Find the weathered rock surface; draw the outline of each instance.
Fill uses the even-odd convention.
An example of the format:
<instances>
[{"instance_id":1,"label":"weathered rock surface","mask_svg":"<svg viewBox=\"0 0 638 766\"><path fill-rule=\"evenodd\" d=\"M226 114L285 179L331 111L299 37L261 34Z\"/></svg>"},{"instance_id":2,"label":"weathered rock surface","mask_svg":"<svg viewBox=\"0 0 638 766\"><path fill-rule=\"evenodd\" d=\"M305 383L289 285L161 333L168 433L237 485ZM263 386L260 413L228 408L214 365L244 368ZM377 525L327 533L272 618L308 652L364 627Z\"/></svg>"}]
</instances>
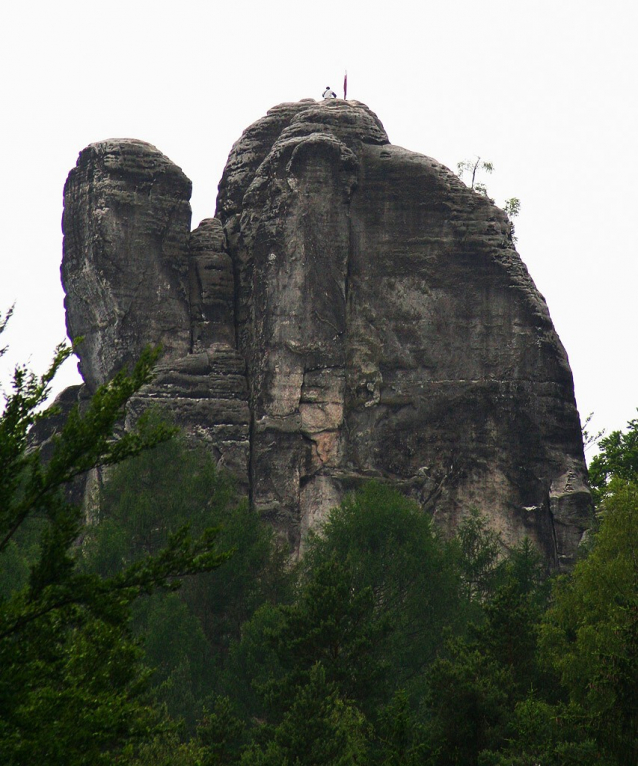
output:
<instances>
[{"instance_id":1,"label":"weathered rock surface","mask_svg":"<svg viewBox=\"0 0 638 766\"><path fill-rule=\"evenodd\" d=\"M214 218L203 220L197 229L192 232L189 245L190 255L190 308L192 341L191 346L193 351L204 350L214 343L223 343L235 347L234 295L234 279L231 259L225 249L225 235L220 221Z\"/></svg>"},{"instance_id":2,"label":"weathered rock surface","mask_svg":"<svg viewBox=\"0 0 638 766\"><path fill-rule=\"evenodd\" d=\"M250 419L247 398L245 363L236 350L225 344L211 345L207 350L159 365L155 379L141 390L129 403L128 422L132 422L144 411L152 406L171 413L173 419L190 436L204 443L215 457L218 465L231 471L238 480L238 488L248 494L249 430Z\"/></svg>"},{"instance_id":3,"label":"weathered rock surface","mask_svg":"<svg viewBox=\"0 0 638 766\"><path fill-rule=\"evenodd\" d=\"M192 436L205 442L221 464L235 473L253 504L298 551L304 536L347 491L370 477L394 482L416 499L449 532L473 506L485 511L508 544L530 535L554 568L570 564L591 516L579 421L567 357L551 323L548 310L514 248L507 216L434 160L390 144L378 117L358 101L305 101L277 106L245 131L232 150L219 187L216 219L207 219L190 235L190 181L151 145L129 140L105 141L83 150L65 189L63 277L69 334L87 338L80 348L81 371L90 390L134 358L145 344L161 342L165 350L156 380L130 403L129 421L150 404L163 405Z\"/></svg>"},{"instance_id":4,"label":"weathered rock surface","mask_svg":"<svg viewBox=\"0 0 638 766\"><path fill-rule=\"evenodd\" d=\"M216 215L224 222L238 283L237 321L239 349L247 361L252 420L251 479L253 504L298 546L305 530L317 522L347 489L370 477L392 480L416 497L446 529L452 529L471 506L487 512L508 543L531 535L554 566L571 560L590 515L579 421L567 357L554 330L547 309L514 248L507 216L433 160L391 145L377 117L362 103L335 101L284 104L250 127L234 146L220 186Z\"/></svg>"},{"instance_id":5,"label":"weathered rock surface","mask_svg":"<svg viewBox=\"0 0 638 766\"><path fill-rule=\"evenodd\" d=\"M105 141L90 145L80 153L76 167L69 175L64 189L64 256L62 266L62 281L67 297L65 301L68 334L72 339L82 335L84 339L78 350L80 373L91 391L106 381L125 364L132 364L148 342L162 343L166 359L177 358L189 352L190 324L188 290L188 241L191 215L190 204L191 184L181 170L151 145L141 141L124 139Z\"/></svg>"},{"instance_id":6,"label":"weathered rock surface","mask_svg":"<svg viewBox=\"0 0 638 766\"><path fill-rule=\"evenodd\" d=\"M190 233L190 183L181 170L151 145L127 138L92 144L80 154L76 168L70 173L65 189L63 283L66 293L67 325L70 338L85 336L78 349L81 372L91 392L125 366L131 366L146 345L162 344L163 354L156 378L131 401L128 416L129 424L150 404L169 412L172 420L208 446L220 464L235 473L241 490L248 491L249 419L244 361L235 349L234 284L231 259L225 251L225 235L218 220L208 219Z\"/></svg>"}]
</instances>

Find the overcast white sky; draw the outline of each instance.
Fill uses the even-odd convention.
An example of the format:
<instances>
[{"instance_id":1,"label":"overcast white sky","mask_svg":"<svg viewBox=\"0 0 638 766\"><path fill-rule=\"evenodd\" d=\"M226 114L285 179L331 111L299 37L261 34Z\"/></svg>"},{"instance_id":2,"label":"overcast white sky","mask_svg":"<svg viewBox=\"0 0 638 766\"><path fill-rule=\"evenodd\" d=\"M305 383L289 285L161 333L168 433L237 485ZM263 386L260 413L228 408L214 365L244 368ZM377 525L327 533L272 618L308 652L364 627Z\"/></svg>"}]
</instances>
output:
<instances>
[{"instance_id":1,"label":"overcast white sky","mask_svg":"<svg viewBox=\"0 0 638 766\"><path fill-rule=\"evenodd\" d=\"M327 84L340 94L344 70L348 69L349 97L365 102L381 119L393 143L433 157L454 169L458 161L478 155L494 163L495 174L485 179L498 204L511 195L520 197L523 209L516 223L519 252L543 296L571 361L581 418L593 411L596 428L622 429L638 408L636 322L638 295L636 212L638 205L638 3L632 0L460 0L372 2L233 1L90 0L25 0L3 3L0 12L0 134L2 154L0 184L0 310L16 302L16 313L5 338L12 344L12 360L29 361L41 371L66 333L60 281L62 190L67 175L86 144L110 137L134 137L151 142L181 167L193 182L193 226L214 213L217 185L231 146L245 128L277 103L319 96ZM58 388L77 379L73 362L62 373Z\"/></svg>"}]
</instances>

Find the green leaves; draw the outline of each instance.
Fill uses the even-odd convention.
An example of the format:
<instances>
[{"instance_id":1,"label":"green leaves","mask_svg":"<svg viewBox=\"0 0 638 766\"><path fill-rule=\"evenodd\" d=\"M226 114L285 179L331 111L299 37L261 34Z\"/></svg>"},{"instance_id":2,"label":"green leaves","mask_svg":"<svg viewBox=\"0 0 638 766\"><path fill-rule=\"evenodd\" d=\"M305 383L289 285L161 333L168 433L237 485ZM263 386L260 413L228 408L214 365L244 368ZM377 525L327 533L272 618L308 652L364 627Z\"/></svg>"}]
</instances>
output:
<instances>
[{"instance_id":1,"label":"green leaves","mask_svg":"<svg viewBox=\"0 0 638 766\"><path fill-rule=\"evenodd\" d=\"M615 431L598 441L600 453L592 459L589 469L589 478L595 501L598 505L613 487L610 486L615 479L618 484L629 482L638 482L638 419L633 419L628 422L626 432Z\"/></svg>"},{"instance_id":2,"label":"green leaves","mask_svg":"<svg viewBox=\"0 0 638 766\"><path fill-rule=\"evenodd\" d=\"M139 569L148 574L150 566L158 566L175 541L192 537L190 552L184 563L211 568L205 558L224 563L223 567L186 580L178 593L158 593L133 605L133 632L145 640L146 660L155 671L152 680L154 692L174 717L184 719L191 733L214 696L226 694L227 662L232 642L239 639L247 621L264 602L279 600L288 591L288 555L277 545L271 528L262 522L243 500L238 500L231 479L218 470L208 450L180 435L111 469L99 501L99 522L84 530L82 564L85 570L98 573L105 578L120 578ZM177 581L169 578L162 587L173 588ZM233 678L233 692L237 696L240 680ZM202 533L201 553L193 546ZM154 571L150 583L157 582L161 573ZM243 669L236 672L244 679Z\"/></svg>"},{"instance_id":3,"label":"green leaves","mask_svg":"<svg viewBox=\"0 0 638 766\"><path fill-rule=\"evenodd\" d=\"M457 163L457 169L459 177L462 178L467 173L471 174L471 179L470 188L487 197L487 190L484 184L476 180L477 173L481 171L491 175L494 169L493 163L482 160L479 156L474 160L465 160Z\"/></svg>"},{"instance_id":4,"label":"green leaves","mask_svg":"<svg viewBox=\"0 0 638 766\"><path fill-rule=\"evenodd\" d=\"M578 563L571 578L563 580L555 594L555 602L544 619L541 637L545 661L553 665L560 675L571 702L578 707L591 733L617 757L619 763L635 762L638 755L638 484L630 483L618 486L605 499L601 525L592 551L586 559Z\"/></svg>"},{"instance_id":5,"label":"green leaves","mask_svg":"<svg viewBox=\"0 0 638 766\"><path fill-rule=\"evenodd\" d=\"M263 747L254 746L246 751L241 762L245 766L327 766L353 766L367 762L368 726L364 717L354 704L341 696L338 685L329 681L324 666L318 662L309 669L307 681L294 689L290 704L278 726L273 729L272 736Z\"/></svg>"},{"instance_id":6,"label":"green leaves","mask_svg":"<svg viewBox=\"0 0 638 766\"><path fill-rule=\"evenodd\" d=\"M313 569L333 559L342 563L350 574L354 588L362 591L367 588L371 590L376 618L385 620L393 627L388 642L388 656L392 657L392 674L398 684L407 683L431 660L442 643L442 629L444 625L451 625L459 615L459 582L452 556L447 555L446 546L437 538L430 519L416 504L387 485L371 482L356 493L346 498L340 507L330 513L320 533L309 537L304 560L306 567Z\"/></svg>"},{"instance_id":7,"label":"green leaves","mask_svg":"<svg viewBox=\"0 0 638 766\"><path fill-rule=\"evenodd\" d=\"M484 749L501 743L510 705L511 678L508 669L477 647L458 640L450 645L450 657L437 659L430 668L428 675L429 694L427 704L429 714L428 731L431 749L437 754L434 763L464 766L471 766L478 763L479 754Z\"/></svg>"},{"instance_id":8,"label":"green leaves","mask_svg":"<svg viewBox=\"0 0 638 766\"><path fill-rule=\"evenodd\" d=\"M296 687L307 682L312 668L319 662L328 681L336 684L343 696L357 701L364 706L379 698L384 690L384 664L380 658L380 645L389 632L387 620L377 614L371 587L357 589L347 568L333 559L318 565L302 585L299 596L292 605L280 607L281 621L268 637L273 646L284 673L281 678L272 680L269 686L269 698L283 708Z\"/></svg>"},{"instance_id":9,"label":"green leaves","mask_svg":"<svg viewBox=\"0 0 638 766\"><path fill-rule=\"evenodd\" d=\"M174 429L142 422L136 431L115 435L127 401L150 377L159 352L146 350L131 374L122 373L98 390L84 411L75 408L51 441L46 461L39 446L29 445L30 427L56 413L51 409L43 411L52 378L72 350L60 346L48 371L40 378L18 366L0 421L0 566L5 570L0 580L0 746L4 762L11 764L111 764L128 743L163 728L162 714L144 696L148 678L140 649L129 632L130 604L141 595L163 588L176 588L183 576L214 570L230 556L217 550L217 530L204 528L193 539L186 524L168 536L164 549L148 554L108 577L78 567L82 549L77 545L84 523L83 511L66 501L64 491L68 481L94 467L113 465L167 440ZM5 569L19 562L24 575L12 578Z\"/></svg>"},{"instance_id":10,"label":"green leaves","mask_svg":"<svg viewBox=\"0 0 638 766\"><path fill-rule=\"evenodd\" d=\"M511 219L519 215L520 211L521 205L520 199L516 197L512 197L505 200L503 209L510 219Z\"/></svg>"},{"instance_id":11,"label":"green leaves","mask_svg":"<svg viewBox=\"0 0 638 766\"><path fill-rule=\"evenodd\" d=\"M492 595L502 573L502 568L499 561L502 548L500 537L489 527L485 518L477 509L471 509L469 513L461 522L458 527L455 542L458 549L458 561L465 598L469 601L483 602Z\"/></svg>"},{"instance_id":12,"label":"green leaves","mask_svg":"<svg viewBox=\"0 0 638 766\"><path fill-rule=\"evenodd\" d=\"M39 378L22 367L16 368L13 379L13 393L5 396L5 407L0 420L0 554L4 551L40 497L46 494L47 490L60 486L50 482L47 486L37 450L28 451L28 434L31 427L38 421L47 417L47 413L40 410L49 393L49 385L58 369L73 351L69 347L60 346L49 369Z\"/></svg>"}]
</instances>

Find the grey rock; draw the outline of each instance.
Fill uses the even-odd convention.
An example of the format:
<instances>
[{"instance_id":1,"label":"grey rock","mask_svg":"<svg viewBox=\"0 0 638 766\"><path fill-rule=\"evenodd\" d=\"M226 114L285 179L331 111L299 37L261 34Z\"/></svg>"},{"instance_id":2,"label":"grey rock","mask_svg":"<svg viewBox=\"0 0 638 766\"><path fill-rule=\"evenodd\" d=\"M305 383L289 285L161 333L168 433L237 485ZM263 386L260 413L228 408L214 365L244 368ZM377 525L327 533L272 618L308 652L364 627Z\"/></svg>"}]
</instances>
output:
<instances>
[{"instance_id":1,"label":"grey rock","mask_svg":"<svg viewBox=\"0 0 638 766\"><path fill-rule=\"evenodd\" d=\"M225 235L220 221L214 218L203 220L197 229L192 232L190 239L190 305L192 338L191 350L195 352L205 350L213 343L224 343L234 347L235 343L234 299L234 279L231 260L225 249Z\"/></svg>"},{"instance_id":2,"label":"grey rock","mask_svg":"<svg viewBox=\"0 0 638 766\"><path fill-rule=\"evenodd\" d=\"M155 379L129 403L128 427L150 406L159 406L192 437L207 444L219 463L233 472L254 506L298 552L309 529L318 525L347 491L372 478L393 483L415 498L448 535L474 506L485 512L508 546L529 535L554 569L569 566L592 516L571 369L544 302L514 248L508 216L434 160L390 144L379 118L362 103L337 99L281 104L248 128L233 147L219 186L216 215L189 234L189 180L151 145L131 140L101 142L83 150L65 188L63 277L69 334L86 336L80 350L80 368L90 392L138 355L143 345L161 342L165 350Z\"/></svg>"},{"instance_id":3,"label":"grey rock","mask_svg":"<svg viewBox=\"0 0 638 766\"><path fill-rule=\"evenodd\" d=\"M181 170L150 144L132 139L118 139L92 144L80 153L76 167L69 175L64 192L62 283L67 296L65 302L68 335L72 339L84 337L78 348L80 373L91 392L125 366L133 364L146 344L162 343L165 358L178 358L189 352L190 344L190 318L188 288L191 183Z\"/></svg>"},{"instance_id":4,"label":"grey rock","mask_svg":"<svg viewBox=\"0 0 638 766\"><path fill-rule=\"evenodd\" d=\"M233 148L220 187L217 210L225 228L237 278L237 326L239 349L246 359L253 426L251 469L252 502L297 548L306 530L319 522L348 489L371 477L392 481L414 496L445 530L452 531L472 506L485 511L508 545L530 535L554 567L570 563L591 516L579 421L567 357L553 328L546 305L515 250L507 216L436 161L390 144L377 117L362 103L335 101L280 106L249 128Z\"/></svg>"},{"instance_id":5,"label":"grey rock","mask_svg":"<svg viewBox=\"0 0 638 766\"><path fill-rule=\"evenodd\" d=\"M79 367L90 393L123 367L133 365L144 346L161 344L162 355L155 379L130 402L126 420L129 427L152 404L193 437L205 443L220 465L234 473L243 492L248 490L249 417L244 362L235 349L234 286L231 261L225 250L225 235L218 220L208 219L190 234L190 182L180 169L151 145L130 138L96 143L83 150L65 185L63 280L69 337L85 337L78 349Z\"/></svg>"},{"instance_id":6,"label":"grey rock","mask_svg":"<svg viewBox=\"0 0 638 766\"><path fill-rule=\"evenodd\" d=\"M157 366L155 379L130 400L127 412L127 427L131 427L143 412L152 407L165 414L191 438L206 445L219 466L231 472L237 480L239 490L244 494L248 494L248 467L250 442L249 427L250 423L244 362L236 350L225 344L212 345L205 351L188 355Z\"/></svg>"}]
</instances>

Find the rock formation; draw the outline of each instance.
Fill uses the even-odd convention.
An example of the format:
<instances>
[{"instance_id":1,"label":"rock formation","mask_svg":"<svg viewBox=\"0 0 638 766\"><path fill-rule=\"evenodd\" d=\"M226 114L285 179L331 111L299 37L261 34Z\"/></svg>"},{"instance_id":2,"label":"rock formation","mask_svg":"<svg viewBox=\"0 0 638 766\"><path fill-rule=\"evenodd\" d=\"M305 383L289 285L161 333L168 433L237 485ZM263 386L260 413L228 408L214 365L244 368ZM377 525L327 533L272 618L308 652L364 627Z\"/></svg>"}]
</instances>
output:
<instances>
[{"instance_id":1,"label":"rock formation","mask_svg":"<svg viewBox=\"0 0 638 766\"><path fill-rule=\"evenodd\" d=\"M579 421L568 362L545 305L513 246L507 216L434 160L390 144L379 119L362 103L338 100L281 104L246 130L233 148L220 184L216 215L189 235L189 180L155 148L136 140L108 141L84 149L65 189L63 280L70 337L86 336L79 350L81 372L90 391L149 343L162 342L165 352L156 380L131 405L130 418L151 402L164 404L191 434L206 441L220 462L235 473L254 505L298 550L306 530L317 524L346 491L371 478L391 481L411 495L449 532L472 506L484 510L508 544L530 535L554 568L569 564L590 518L590 506Z\"/></svg>"},{"instance_id":2,"label":"rock formation","mask_svg":"<svg viewBox=\"0 0 638 766\"><path fill-rule=\"evenodd\" d=\"M181 170L149 143L127 139L100 142L83 149L65 185L64 250L62 280L66 295L67 328L70 338L84 337L78 348L79 368L90 394L122 367L132 365L146 344L161 344L164 353L155 380L130 402L128 419L131 423L149 405L163 406L186 432L207 444L221 465L234 473L241 489L248 492L249 425L245 365L235 348L233 267L224 245L225 237L219 221L208 219L190 233L190 183Z\"/></svg>"},{"instance_id":3,"label":"rock formation","mask_svg":"<svg viewBox=\"0 0 638 766\"><path fill-rule=\"evenodd\" d=\"M132 364L148 341L163 343L166 360L188 354L190 344L188 278L188 245L191 215L190 206L191 184L181 170L151 145L135 139L94 143L81 152L75 169L69 174L64 191L64 256L61 270L69 338L83 337L80 354L80 372L90 391L105 382L125 364Z\"/></svg>"}]
</instances>

